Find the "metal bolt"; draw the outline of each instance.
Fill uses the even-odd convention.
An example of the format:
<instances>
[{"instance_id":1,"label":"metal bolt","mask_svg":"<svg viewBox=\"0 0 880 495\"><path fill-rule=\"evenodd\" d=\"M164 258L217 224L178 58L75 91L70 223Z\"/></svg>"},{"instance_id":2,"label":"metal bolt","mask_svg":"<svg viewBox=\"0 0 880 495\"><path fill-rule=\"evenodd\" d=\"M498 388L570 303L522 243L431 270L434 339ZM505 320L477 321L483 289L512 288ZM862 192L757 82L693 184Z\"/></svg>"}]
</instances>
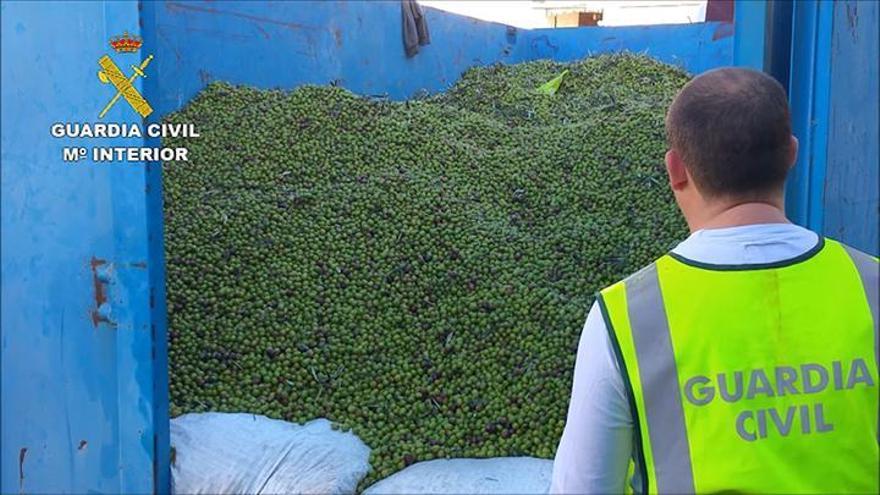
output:
<instances>
[{"instance_id":1,"label":"metal bolt","mask_svg":"<svg viewBox=\"0 0 880 495\"><path fill-rule=\"evenodd\" d=\"M112 266L109 262L96 267L95 272L98 280L103 283L110 283L112 276Z\"/></svg>"},{"instance_id":2,"label":"metal bolt","mask_svg":"<svg viewBox=\"0 0 880 495\"><path fill-rule=\"evenodd\" d=\"M97 309L97 316L100 321L110 321L111 312L111 308L110 304L105 302L100 305Z\"/></svg>"}]
</instances>

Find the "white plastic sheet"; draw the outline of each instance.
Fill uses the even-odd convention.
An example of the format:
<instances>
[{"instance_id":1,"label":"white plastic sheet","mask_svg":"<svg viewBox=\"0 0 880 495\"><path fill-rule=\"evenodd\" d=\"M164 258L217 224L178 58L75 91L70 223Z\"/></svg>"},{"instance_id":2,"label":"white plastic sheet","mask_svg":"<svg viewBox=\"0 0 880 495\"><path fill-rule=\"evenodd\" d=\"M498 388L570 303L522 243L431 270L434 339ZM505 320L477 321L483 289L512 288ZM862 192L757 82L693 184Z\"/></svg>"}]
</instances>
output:
<instances>
[{"instance_id":1,"label":"white plastic sheet","mask_svg":"<svg viewBox=\"0 0 880 495\"><path fill-rule=\"evenodd\" d=\"M405 494L409 495L428 494L545 494L549 492L553 461L528 457L500 457L483 459L442 459L416 463L374 484L364 491L364 495L380 495Z\"/></svg>"},{"instance_id":2,"label":"white plastic sheet","mask_svg":"<svg viewBox=\"0 0 880 495\"><path fill-rule=\"evenodd\" d=\"M173 492L179 494L280 494L284 493L319 494L353 493L359 482L370 469L368 461L370 449L352 433L332 430L330 421L319 419L300 425L250 414L203 413L185 415L172 419L170 427L171 444L174 449L172 468Z\"/></svg>"}]
</instances>

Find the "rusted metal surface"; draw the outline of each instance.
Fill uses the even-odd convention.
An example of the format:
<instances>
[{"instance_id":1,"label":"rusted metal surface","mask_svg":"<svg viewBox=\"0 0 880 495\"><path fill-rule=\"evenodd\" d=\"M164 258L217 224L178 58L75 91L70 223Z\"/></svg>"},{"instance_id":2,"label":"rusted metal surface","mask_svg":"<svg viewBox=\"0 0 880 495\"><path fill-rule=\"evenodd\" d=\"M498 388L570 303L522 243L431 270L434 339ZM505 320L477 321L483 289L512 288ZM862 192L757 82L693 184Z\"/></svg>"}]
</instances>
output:
<instances>
[{"instance_id":1,"label":"rusted metal surface","mask_svg":"<svg viewBox=\"0 0 880 495\"><path fill-rule=\"evenodd\" d=\"M107 303L107 299L106 284L99 279L97 270L106 264L106 260L95 258L93 256L90 262L92 276L94 299L94 308L90 311L92 323L96 327L104 320L99 313L101 306Z\"/></svg>"},{"instance_id":2,"label":"rusted metal surface","mask_svg":"<svg viewBox=\"0 0 880 495\"><path fill-rule=\"evenodd\" d=\"M112 269L112 265L105 260L92 257L90 264L92 273L95 306L90 312L92 322L95 327L102 323L106 324L110 328L116 328L116 322L113 321L110 316L112 309L111 302L108 296L109 288L113 280Z\"/></svg>"},{"instance_id":3,"label":"rusted metal surface","mask_svg":"<svg viewBox=\"0 0 880 495\"><path fill-rule=\"evenodd\" d=\"M720 22L715 29L712 35L712 40L716 41L733 36L735 32L734 25L732 22Z\"/></svg>"},{"instance_id":4,"label":"rusted metal surface","mask_svg":"<svg viewBox=\"0 0 880 495\"><path fill-rule=\"evenodd\" d=\"M164 310L162 292L158 293L154 309L149 307L149 290L154 283L154 267L162 263L159 249L149 254L147 200L147 167L137 163L63 163L63 146L143 147L143 138L108 138L92 143L53 138L47 128L56 121L94 121L111 94L95 77L96 60L108 52L120 66L137 65L158 47L145 44L143 53L114 53L108 45L109 37L126 32L140 36L138 2L95 1L91 2L3 2L1 19L2 45L2 122L17 122L2 129L3 165L0 169L2 281L2 357L0 361L2 442L0 448L0 493L150 493L166 490L167 460L154 470L154 459L167 458L167 406L163 416L161 375L167 368L160 351L154 360L151 326L157 313ZM117 105L107 115L107 121L129 124L142 120L131 108ZM164 323L158 323L155 335L164 340ZM142 80L132 84L143 89Z\"/></svg>"}]
</instances>

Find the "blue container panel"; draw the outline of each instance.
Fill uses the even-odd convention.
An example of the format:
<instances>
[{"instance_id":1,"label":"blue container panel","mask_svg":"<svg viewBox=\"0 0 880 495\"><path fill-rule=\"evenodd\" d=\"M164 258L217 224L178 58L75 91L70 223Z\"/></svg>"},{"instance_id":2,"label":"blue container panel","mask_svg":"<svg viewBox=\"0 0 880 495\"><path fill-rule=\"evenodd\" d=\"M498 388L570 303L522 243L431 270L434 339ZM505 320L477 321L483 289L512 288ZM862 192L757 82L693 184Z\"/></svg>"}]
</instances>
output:
<instances>
[{"instance_id":1,"label":"blue container panel","mask_svg":"<svg viewBox=\"0 0 880 495\"><path fill-rule=\"evenodd\" d=\"M878 137L880 133L880 107L878 103L878 86L880 82L880 33L878 29L878 3L848 0L834 4L833 29L830 47L830 80L831 84L827 158L824 187L824 229L826 234L875 255L880 251L880 237L878 233L878 219L880 215L880 158L878 154Z\"/></svg>"},{"instance_id":2,"label":"blue container panel","mask_svg":"<svg viewBox=\"0 0 880 495\"><path fill-rule=\"evenodd\" d=\"M424 47L416 57L408 58L403 53L400 2L267 2L229 1L225 2L145 2L143 6L145 44L155 51L157 69L161 77L156 102L159 115L177 110L213 79L268 88L292 88L305 84L339 84L359 94L384 95L399 99L411 96L422 90L441 91L455 82L467 67L501 61L514 62L522 60L522 31L499 24L488 23L426 8L432 44Z\"/></svg>"},{"instance_id":3,"label":"blue container panel","mask_svg":"<svg viewBox=\"0 0 880 495\"><path fill-rule=\"evenodd\" d=\"M213 3L191 2L145 2L143 8L145 45L155 52L160 82L156 84L155 106L161 115L178 109L213 79L268 88L292 88L305 84L338 84L362 95L385 95L400 100L425 92L435 93L447 89L468 67L498 63L513 63L544 58L569 61L595 53L626 50L644 52L695 73L732 63L733 27L730 23L705 23L682 25L525 30L425 8L432 42L413 58L404 57L399 2L342 1L338 2L268 2L228 1Z\"/></svg>"},{"instance_id":4,"label":"blue container panel","mask_svg":"<svg viewBox=\"0 0 880 495\"><path fill-rule=\"evenodd\" d=\"M830 79L829 70L830 50L827 42L831 33L833 7L832 3L815 0L805 0L794 4L792 18L791 63L789 90L793 133L799 141L798 157L794 170L790 173L786 193L786 207L789 217L797 223L817 232L823 232L824 199L823 195L827 153L827 132L830 90Z\"/></svg>"},{"instance_id":5,"label":"blue container panel","mask_svg":"<svg viewBox=\"0 0 880 495\"><path fill-rule=\"evenodd\" d=\"M106 44L112 35L138 32L138 10L135 2L2 2L2 24L2 206L0 210L2 249L2 395L2 466L0 470L0 493L84 493L95 491L114 493L150 493L168 481L163 469L153 464L158 452L167 452L166 413L161 408L165 369L154 365L153 342L164 341L164 332L152 327L152 311L163 312L162 300L150 302L149 270L156 260L149 257L145 188L147 184L143 165L119 163L64 163L61 147L86 145L141 146L140 139L107 139L85 143L76 139L55 139L49 133L54 122L97 121L98 113L115 94L114 88L97 80L98 58L108 52L126 73L140 55L115 55ZM134 123L136 114L123 101L110 111L106 120ZM100 304L105 304L107 321L95 320ZM97 277L106 268L106 282Z\"/></svg>"},{"instance_id":6,"label":"blue container panel","mask_svg":"<svg viewBox=\"0 0 880 495\"><path fill-rule=\"evenodd\" d=\"M592 54L626 51L644 53L664 62L679 66L693 74L698 74L716 67L731 65L733 61L734 25L723 21L691 24L608 27L591 27L560 29L536 29L528 32L528 39L526 59L531 60L545 58L561 61L573 61Z\"/></svg>"}]
</instances>

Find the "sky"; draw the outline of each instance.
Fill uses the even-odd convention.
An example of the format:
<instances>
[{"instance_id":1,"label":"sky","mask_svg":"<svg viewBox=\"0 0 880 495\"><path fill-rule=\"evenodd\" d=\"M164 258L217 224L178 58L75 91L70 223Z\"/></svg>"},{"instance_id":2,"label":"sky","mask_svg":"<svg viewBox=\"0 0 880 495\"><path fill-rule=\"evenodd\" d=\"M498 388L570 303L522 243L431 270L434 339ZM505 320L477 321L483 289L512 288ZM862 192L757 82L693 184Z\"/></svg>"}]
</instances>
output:
<instances>
[{"instance_id":1,"label":"sky","mask_svg":"<svg viewBox=\"0 0 880 495\"><path fill-rule=\"evenodd\" d=\"M545 14L545 9L572 7L602 11L604 17L600 25L610 26L702 22L705 16L706 0L594 0L590 1L554 0L496 0L492 1L476 0L420 0L419 4L488 21L498 22L522 28L550 27Z\"/></svg>"}]
</instances>

